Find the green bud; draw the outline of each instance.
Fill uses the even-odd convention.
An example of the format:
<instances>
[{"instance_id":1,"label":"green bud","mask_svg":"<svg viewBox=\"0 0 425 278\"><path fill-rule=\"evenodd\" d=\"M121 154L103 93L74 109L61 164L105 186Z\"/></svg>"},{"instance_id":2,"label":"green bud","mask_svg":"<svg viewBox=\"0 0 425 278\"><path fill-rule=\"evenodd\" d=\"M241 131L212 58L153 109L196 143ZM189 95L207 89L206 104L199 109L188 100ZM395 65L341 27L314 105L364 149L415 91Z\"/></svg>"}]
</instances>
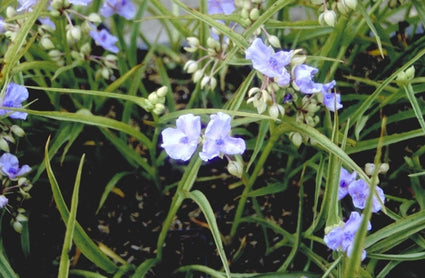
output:
<instances>
[{"instance_id":1,"label":"green bud","mask_svg":"<svg viewBox=\"0 0 425 278\"><path fill-rule=\"evenodd\" d=\"M248 17L249 19L249 10L247 9L243 9L241 12L241 17L244 19L248 19L249 21Z\"/></svg>"},{"instance_id":2,"label":"green bud","mask_svg":"<svg viewBox=\"0 0 425 278\"><path fill-rule=\"evenodd\" d=\"M336 20L336 13L332 10L325 10L321 15L320 13L319 19L319 23L322 25L327 25L333 27L335 26Z\"/></svg>"},{"instance_id":3,"label":"green bud","mask_svg":"<svg viewBox=\"0 0 425 278\"><path fill-rule=\"evenodd\" d=\"M300 147L303 141L301 134L297 132L291 132L289 136L290 139L297 148Z\"/></svg>"},{"instance_id":4,"label":"green bud","mask_svg":"<svg viewBox=\"0 0 425 278\"><path fill-rule=\"evenodd\" d=\"M190 60L186 62L183 69L187 71L189 74L190 72L190 74L195 72L198 68L198 66L197 62L193 60Z\"/></svg>"},{"instance_id":5,"label":"green bud","mask_svg":"<svg viewBox=\"0 0 425 278\"><path fill-rule=\"evenodd\" d=\"M158 98L159 97L164 97L166 96L168 91L168 87L167 86L164 86L160 87L157 91Z\"/></svg>"},{"instance_id":6,"label":"green bud","mask_svg":"<svg viewBox=\"0 0 425 278\"><path fill-rule=\"evenodd\" d=\"M204 86L207 85L210 80L210 77L208 76L204 76L201 81L201 88L202 88L206 87Z\"/></svg>"},{"instance_id":7,"label":"green bud","mask_svg":"<svg viewBox=\"0 0 425 278\"><path fill-rule=\"evenodd\" d=\"M217 84L217 82L216 78L212 77L210 79L209 85L212 91L213 90L214 90Z\"/></svg>"},{"instance_id":8,"label":"green bud","mask_svg":"<svg viewBox=\"0 0 425 278\"><path fill-rule=\"evenodd\" d=\"M193 82L196 83L201 79L204 74L203 70L199 69L201 70L194 71L196 72L193 75Z\"/></svg>"},{"instance_id":9,"label":"green bud","mask_svg":"<svg viewBox=\"0 0 425 278\"><path fill-rule=\"evenodd\" d=\"M8 6L6 9L6 17L8 18L12 18L16 16L17 14L16 10L11 6Z\"/></svg>"},{"instance_id":10,"label":"green bud","mask_svg":"<svg viewBox=\"0 0 425 278\"><path fill-rule=\"evenodd\" d=\"M50 39L48 35L45 35L41 37L40 42L41 46L45 49L50 50L48 49L53 49L55 47L53 43Z\"/></svg>"},{"instance_id":11,"label":"green bud","mask_svg":"<svg viewBox=\"0 0 425 278\"><path fill-rule=\"evenodd\" d=\"M91 51L91 48L90 43L85 43L81 46L80 51L83 55L89 55Z\"/></svg>"},{"instance_id":12,"label":"green bud","mask_svg":"<svg viewBox=\"0 0 425 278\"><path fill-rule=\"evenodd\" d=\"M88 20L91 22L98 23L102 22L102 20L100 16L98 15L100 14L94 13L90 13L88 17Z\"/></svg>"},{"instance_id":13,"label":"green bud","mask_svg":"<svg viewBox=\"0 0 425 278\"><path fill-rule=\"evenodd\" d=\"M19 221L13 221L12 225L14 230L18 233L20 234L21 232L22 234L23 226Z\"/></svg>"},{"instance_id":14,"label":"green bud","mask_svg":"<svg viewBox=\"0 0 425 278\"><path fill-rule=\"evenodd\" d=\"M17 136L19 137L23 137L25 135L25 131L20 127L16 125L12 125L10 128L12 132L13 133Z\"/></svg>"},{"instance_id":15,"label":"green bud","mask_svg":"<svg viewBox=\"0 0 425 278\"><path fill-rule=\"evenodd\" d=\"M379 168L379 173L384 174L386 174L388 172L389 168L389 164L387 163L382 163Z\"/></svg>"},{"instance_id":16,"label":"green bud","mask_svg":"<svg viewBox=\"0 0 425 278\"><path fill-rule=\"evenodd\" d=\"M357 6L357 0L342 0L343 3L349 8L353 10L355 10Z\"/></svg>"},{"instance_id":17,"label":"green bud","mask_svg":"<svg viewBox=\"0 0 425 278\"><path fill-rule=\"evenodd\" d=\"M253 8L250 12L249 14L249 18L253 21L257 20L260 15L260 13L258 9L257 8Z\"/></svg>"},{"instance_id":18,"label":"green bud","mask_svg":"<svg viewBox=\"0 0 425 278\"><path fill-rule=\"evenodd\" d=\"M241 178L243 173L243 167L240 162L234 161L229 161L228 166L227 164L227 169L230 174L236 177Z\"/></svg>"},{"instance_id":19,"label":"green bud","mask_svg":"<svg viewBox=\"0 0 425 278\"><path fill-rule=\"evenodd\" d=\"M415 75L415 69L413 65L412 66L406 69L405 71L406 75L406 79L409 80L413 79Z\"/></svg>"},{"instance_id":20,"label":"green bud","mask_svg":"<svg viewBox=\"0 0 425 278\"><path fill-rule=\"evenodd\" d=\"M104 60L105 66L111 69L113 68L117 68L117 60L118 60L117 56L112 54L109 54L105 56Z\"/></svg>"},{"instance_id":21,"label":"green bud","mask_svg":"<svg viewBox=\"0 0 425 278\"><path fill-rule=\"evenodd\" d=\"M8 142L3 138L0 138L0 149L4 151L4 152L8 152L10 151Z\"/></svg>"},{"instance_id":22,"label":"green bud","mask_svg":"<svg viewBox=\"0 0 425 278\"><path fill-rule=\"evenodd\" d=\"M270 35L268 38L269 43L274 47L277 48L281 48L281 45L279 39L276 37L278 36Z\"/></svg>"},{"instance_id":23,"label":"green bud","mask_svg":"<svg viewBox=\"0 0 425 278\"><path fill-rule=\"evenodd\" d=\"M156 104L158 100L158 96L157 96L156 92L151 92L153 93L149 94L148 99L151 103Z\"/></svg>"},{"instance_id":24,"label":"green bud","mask_svg":"<svg viewBox=\"0 0 425 278\"><path fill-rule=\"evenodd\" d=\"M375 165L372 163L366 163L365 166L365 173L370 176L372 176L375 169Z\"/></svg>"},{"instance_id":25,"label":"green bud","mask_svg":"<svg viewBox=\"0 0 425 278\"><path fill-rule=\"evenodd\" d=\"M157 115L158 115L162 114L165 110L165 106L163 104L159 103L158 103L156 104L155 105L155 106L152 112Z\"/></svg>"}]
</instances>

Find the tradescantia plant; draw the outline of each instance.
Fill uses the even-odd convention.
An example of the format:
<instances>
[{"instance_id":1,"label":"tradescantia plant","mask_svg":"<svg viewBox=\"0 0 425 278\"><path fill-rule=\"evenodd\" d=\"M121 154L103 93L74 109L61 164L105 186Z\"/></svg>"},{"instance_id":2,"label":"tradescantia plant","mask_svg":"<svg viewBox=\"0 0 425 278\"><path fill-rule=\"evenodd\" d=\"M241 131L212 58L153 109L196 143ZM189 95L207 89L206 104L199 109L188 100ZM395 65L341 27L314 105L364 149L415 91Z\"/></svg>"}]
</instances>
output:
<instances>
[{"instance_id":1,"label":"tradescantia plant","mask_svg":"<svg viewBox=\"0 0 425 278\"><path fill-rule=\"evenodd\" d=\"M424 257L425 200L423 159L425 151L423 142L425 131L423 95L425 89L423 74L425 4L416 0L395 1L345 0L332 1L264 0L203 0L195 3L173 0L169 8L163 1L119 0L5 0L0 5L0 179L0 277L24 277L43 268L45 276L122 277L341 277L396 277L400 272L418 275L410 265L419 264ZM36 247L39 208L46 206L59 212L60 219L48 218L63 231L53 257L43 250L43 266L32 263L40 254ZM129 238L125 243L116 243L101 213L108 216L109 225L125 226L118 238ZM143 230L154 222L153 237L131 232L133 222ZM192 240L190 249L182 243L177 248L170 243L176 234ZM75 182L69 186L62 176L76 169ZM192 248L208 253L203 260L189 255ZM135 209L130 222L122 221L128 208ZM21 253L31 265L27 270L22 268ZM156 31L146 26L151 20L160 28ZM205 246L196 245L194 238L207 241ZM400 22L393 24L393 15L401 15ZM148 215L149 219L139 220L136 215ZM180 259L171 259L173 253L182 254ZM129 195L138 201L137 206L128 199ZM158 31L153 40L147 35ZM98 173L92 182L86 180ZM221 193L210 193L219 187ZM42 227L44 233L53 227Z\"/></svg>"}]
</instances>

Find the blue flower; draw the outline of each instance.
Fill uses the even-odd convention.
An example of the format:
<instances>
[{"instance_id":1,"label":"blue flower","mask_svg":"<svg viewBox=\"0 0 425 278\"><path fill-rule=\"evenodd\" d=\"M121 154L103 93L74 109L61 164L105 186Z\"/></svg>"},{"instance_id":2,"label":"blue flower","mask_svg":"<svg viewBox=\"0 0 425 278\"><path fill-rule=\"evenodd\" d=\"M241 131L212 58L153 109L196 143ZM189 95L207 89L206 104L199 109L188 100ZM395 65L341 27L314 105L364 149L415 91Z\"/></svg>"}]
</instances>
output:
<instances>
[{"instance_id":1,"label":"blue flower","mask_svg":"<svg viewBox=\"0 0 425 278\"><path fill-rule=\"evenodd\" d=\"M27 11L31 10L31 8L38 2L35 0L18 0L18 2L20 5L20 7L16 10L19 12L23 11Z\"/></svg>"},{"instance_id":2,"label":"blue flower","mask_svg":"<svg viewBox=\"0 0 425 278\"><path fill-rule=\"evenodd\" d=\"M118 48L115 44L118 40L118 38L110 34L106 29L103 29L99 31L95 30L90 30L90 35L94 40L97 45L99 45L104 48L104 49L114 53L118 53L119 49Z\"/></svg>"},{"instance_id":3,"label":"blue flower","mask_svg":"<svg viewBox=\"0 0 425 278\"><path fill-rule=\"evenodd\" d=\"M74 5L79 5L86 6L92 2L92 0L68 0L69 2L70 3Z\"/></svg>"},{"instance_id":4,"label":"blue flower","mask_svg":"<svg viewBox=\"0 0 425 278\"><path fill-rule=\"evenodd\" d=\"M345 224L341 228L341 226L336 227L331 230L325 235L324 240L325 244L332 250L341 250L345 252L349 257L352 251L352 247L357 231L360 226L363 216L356 212L352 212L349 218ZM367 251L363 250L362 255L362 261L366 256L366 252ZM369 221L368 225L367 230L371 230L371 225Z\"/></svg>"},{"instance_id":5,"label":"blue flower","mask_svg":"<svg viewBox=\"0 0 425 278\"><path fill-rule=\"evenodd\" d=\"M125 18L129 20L133 18L136 14L136 9L131 1L127 0L106 0L100 10L100 12L103 16L108 17L112 16L115 12L116 13Z\"/></svg>"},{"instance_id":6,"label":"blue flower","mask_svg":"<svg viewBox=\"0 0 425 278\"><path fill-rule=\"evenodd\" d=\"M228 15L232 13L235 9L234 2L234 0L208 0L208 14L223 14Z\"/></svg>"},{"instance_id":7,"label":"blue flower","mask_svg":"<svg viewBox=\"0 0 425 278\"><path fill-rule=\"evenodd\" d=\"M361 209L365 209L367 199L370 191L369 186L364 180L360 179L349 184L348 191L352 199L354 206ZM372 212L376 213L382 208L381 201L383 205L385 201L385 196L383 190L379 186L375 186L375 189L379 198L381 202L377 199L376 195L373 196L372 205Z\"/></svg>"},{"instance_id":8,"label":"blue flower","mask_svg":"<svg viewBox=\"0 0 425 278\"><path fill-rule=\"evenodd\" d=\"M219 112L210 116L210 121L207 126L205 132L205 139L202 150L199 154L202 160L207 161L212 159L223 154L232 155L237 154L241 154L246 150L245 141L241 138L235 138L230 136L231 127L230 123L231 117L223 112Z\"/></svg>"},{"instance_id":9,"label":"blue flower","mask_svg":"<svg viewBox=\"0 0 425 278\"><path fill-rule=\"evenodd\" d=\"M19 108L23 107L21 103L27 99L29 95L28 90L23 86L10 82L7 87L6 91L2 99L0 99L0 106L4 107ZM8 116L14 119L26 119L28 113L22 112L14 112L7 110L0 109L0 115L10 114Z\"/></svg>"},{"instance_id":10,"label":"blue flower","mask_svg":"<svg viewBox=\"0 0 425 278\"><path fill-rule=\"evenodd\" d=\"M8 202L8 198L3 195L0 195L0 209L5 207L6 206Z\"/></svg>"},{"instance_id":11,"label":"blue flower","mask_svg":"<svg viewBox=\"0 0 425 278\"><path fill-rule=\"evenodd\" d=\"M3 17L0 16L0 34L3 34L6 30L6 24Z\"/></svg>"},{"instance_id":12,"label":"blue flower","mask_svg":"<svg viewBox=\"0 0 425 278\"><path fill-rule=\"evenodd\" d=\"M201 124L200 117L192 114L187 114L181 116L177 118L176 123L176 128L167 128L162 131L163 144L161 145L169 156L174 159L180 159L185 161L189 160L195 151L199 142L201 130Z\"/></svg>"},{"instance_id":13,"label":"blue flower","mask_svg":"<svg viewBox=\"0 0 425 278\"><path fill-rule=\"evenodd\" d=\"M56 30L56 27L54 22L48 17L41 17L37 19L41 22L41 24L45 25L49 27L53 30Z\"/></svg>"},{"instance_id":14,"label":"blue flower","mask_svg":"<svg viewBox=\"0 0 425 278\"><path fill-rule=\"evenodd\" d=\"M260 38L256 38L251 45L245 52L246 58L252 60L253 66L255 69L259 71L266 76L271 78L275 78L275 80L279 85L284 86L288 85L290 81L290 74L285 67L290 63L294 51L279 51L275 53L271 47L266 46Z\"/></svg>"},{"instance_id":15,"label":"blue flower","mask_svg":"<svg viewBox=\"0 0 425 278\"><path fill-rule=\"evenodd\" d=\"M345 168L341 168L339 180L338 200L340 200L345 197L348 193L348 188L351 183L356 180L357 174L358 173L354 172L350 174Z\"/></svg>"},{"instance_id":16,"label":"blue flower","mask_svg":"<svg viewBox=\"0 0 425 278\"><path fill-rule=\"evenodd\" d=\"M29 172L31 169L28 165L24 165L21 167L19 167L19 162L17 158L17 157L12 154L8 153L4 153L0 158L0 170L3 174L8 176L10 179L14 179L17 177L22 176Z\"/></svg>"},{"instance_id":17,"label":"blue flower","mask_svg":"<svg viewBox=\"0 0 425 278\"><path fill-rule=\"evenodd\" d=\"M294 68L294 82L296 86L299 91L305 94L312 94L316 92L320 92L322 89L322 84L313 82L313 77L318 71L318 69L307 65L306 64L302 64L297 66Z\"/></svg>"}]
</instances>

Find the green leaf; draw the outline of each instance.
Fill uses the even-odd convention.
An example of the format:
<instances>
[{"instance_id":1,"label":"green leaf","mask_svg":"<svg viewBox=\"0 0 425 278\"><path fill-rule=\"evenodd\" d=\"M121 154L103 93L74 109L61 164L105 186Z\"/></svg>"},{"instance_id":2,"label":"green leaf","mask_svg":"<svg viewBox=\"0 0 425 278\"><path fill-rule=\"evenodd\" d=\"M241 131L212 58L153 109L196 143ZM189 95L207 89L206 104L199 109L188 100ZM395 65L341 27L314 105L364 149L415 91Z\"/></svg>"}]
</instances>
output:
<instances>
[{"instance_id":1,"label":"green leaf","mask_svg":"<svg viewBox=\"0 0 425 278\"><path fill-rule=\"evenodd\" d=\"M232 277L231 275L225 252L224 250L220 232L217 224L215 215L210 204L205 196L200 190L196 190L189 192L181 192L187 198L189 198L196 202L202 211L206 219L212 234L216 246L223 265L225 271L228 278Z\"/></svg>"},{"instance_id":2,"label":"green leaf","mask_svg":"<svg viewBox=\"0 0 425 278\"><path fill-rule=\"evenodd\" d=\"M72 196L70 213L66 225L66 229L65 236L60 259L58 278L67 278L69 274L69 270L70 262L69 253L71 249L74 232L76 223L76 219L78 203L78 197L81 178L82 169L85 156L83 153L77 172Z\"/></svg>"},{"instance_id":3,"label":"green leaf","mask_svg":"<svg viewBox=\"0 0 425 278\"><path fill-rule=\"evenodd\" d=\"M272 194L278 193L283 191L287 189L285 188L287 187L283 186L281 182L276 182L274 183L268 184L267 186L259 188L248 193L248 197L257 197Z\"/></svg>"},{"instance_id":4,"label":"green leaf","mask_svg":"<svg viewBox=\"0 0 425 278\"><path fill-rule=\"evenodd\" d=\"M10 265L5 255L3 254L4 250L0 250L0 275L1 277L14 278L18 278L18 276L14 271Z\"/></svg>"},{"instance_id":5,"label":"green leaf","mask_svg":"<svg viewBox=\"0 0 425 278\"><path fill-rule=\"evenodd\" d=\"M425 135L425 121L424 121L422 112L418 102L415 96L412 85L410 84L406 84L408 85L403 85L403 87L410 102L413 108L413 110Z\"/></svg>"},{"instance_id":6,"label":"green leaf","mask_svg":"<svg viewBox=\"0 0 425 278\"><path fill-rule=\"evenodd\" d=\"M97 266L102 269L108 273L113 273L118 269L116 265L111 261L108 258L104 253L102 253L96 245L89 237L84 231L82 227L77 223L75 225L74 237L74 241L77 246L85 256ZM53 195L56 205L61 216L63 221L67 223L70 214L60 190L59 186L53 172L50 164L50 160L48 150L49 140L47 140L45 148L45 156L44 161L47 174L50 182Z\"/></svg>"},{"instance_id":7,"label":"green leaf","mask_svg":"<svg viewBox=\"0 0 425 278\"><path fill-rule=\"evenodd\" d=\"M96 214L97 214L102 207L108 196L111 191L120 180L125 176L131 174L131 172L123 172L115 174L105 187L104 191L99 202L98 209L97 207Z\"/></svg>"}]
</instances>

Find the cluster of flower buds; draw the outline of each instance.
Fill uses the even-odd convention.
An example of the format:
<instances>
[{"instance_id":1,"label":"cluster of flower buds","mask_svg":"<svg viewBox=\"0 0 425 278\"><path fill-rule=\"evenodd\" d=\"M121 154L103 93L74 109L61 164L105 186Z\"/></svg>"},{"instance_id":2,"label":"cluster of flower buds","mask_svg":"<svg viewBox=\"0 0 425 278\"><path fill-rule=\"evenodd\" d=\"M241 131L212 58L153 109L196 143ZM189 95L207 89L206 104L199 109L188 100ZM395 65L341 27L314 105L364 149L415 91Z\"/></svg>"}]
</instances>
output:
<instances>
[{"instance_id":1,"label":"cluster of flower buds","mask_svg":"<svg viewBox=\"0 0 425 278\"><path fill-rule=\"evenodd\" d=\"M22 233L24 222L27 222L28 220L28 216L27 218L25 209L21 208L18 208L17 210L17 214L12 221L12 223L11 223L15 231L19 233Z\"/></svg>"},{"instance_id":2,"label":"cluster of flower buds","mask_svg":"<svg viewBox=\"0 0 425 278\"><path fill-rule=\"evenodd\" d=\"M212 89L213 91L217 84L217 80L214 76L214 72L217 66L220 61L224 60L225 56L225 51L227 47L227 44L219 42L210 36L207 40L207 48L200 45L199 40L195 37L190 37L186 39L190 45L184 48L187 51L192 53L197 51L200 49L208 53L204 56L195 61L196 60L189 60L185 63L184 68L188 73L192 74L193 82L197 83L200 82L201 89L202 88L206 87Z\"/></svg>"},{"instance_id":3,"label":"cluster of flower buds","mask_svg":"<svg viewBox=\"0 0 425 278\"><path fill-rule=\"evenodd\" d=\"M414 78L415 74L415 70L414 66L412 66L403 71L402 71L397 75L396 80L400 82L408 82Z\"/></svg>"},{"instance_id":4,"label":"cluster of flower buds","mask_svg":"<svg viewBox=\"0 0 425 278\"><path fill-rule=\"evenodd\" d=\"M250 89L248 93L249 99L248 97L247 103L252 103L255 108L256 108L258 113L261 114L268 108L268 113L272 118L277 119L281 115L282 117L285 113L285 108L280 104L279 104L274 100L275 94L274 95L275 89L271 89L270 87L276 84L269 84L268 89L263 89L255 87Z\"/></svg>"},{"instance_id":5,"label":"cluster of flower buds","mask_svg":"<svg viewBox=\"0 0 425 278\"><path fill-rule=\"evenodd\" d=\"M166 96L168 91L168 87L167 86L163 86L151 93L150 93L147 99L147 105L146 103L145 108L148 112L152 112L154 114L158 115L162 114L165 110L165 106L164 105Z\"/></svg>"},{"instance_id":6,"label":"cluster of flower buds","mask_svg":"<svg viewBox=\"0 0 425 278\"><path fill-rule=\"evenodd\" d=\"M241 24L245 27L249 26L254 22L257 20L260 15L261 6L262 2L261 0L235 0L235 6L240 10L241 20Z\"/></svg>"},{"instance_id":7,"label":"cluster of flower buds","mask_svg":"<svg viewBox=\"0 0 425 278\"><path fill-rule=\"evenodd\" d=\"M332 9L328 9L327 4L327 2L322 0L311 0L312 4L317 5L321 5L322 12L319 16L318 20L321 25L334 26L335 26L337 20L337 16L336 9L340 14L344 15L347 15L351 10L355 10L357 6L357 0L338 0L334 1L331 5Z\"/></svg>"}]
</instances>

